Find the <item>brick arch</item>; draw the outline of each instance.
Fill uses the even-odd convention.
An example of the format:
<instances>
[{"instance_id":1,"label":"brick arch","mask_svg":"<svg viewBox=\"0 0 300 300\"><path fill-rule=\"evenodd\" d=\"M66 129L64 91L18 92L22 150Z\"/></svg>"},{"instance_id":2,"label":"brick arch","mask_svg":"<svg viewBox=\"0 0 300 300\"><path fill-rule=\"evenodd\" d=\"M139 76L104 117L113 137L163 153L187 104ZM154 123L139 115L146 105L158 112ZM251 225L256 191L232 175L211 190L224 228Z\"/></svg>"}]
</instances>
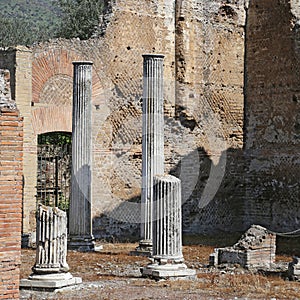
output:
<instances>
[{"instance_id":1,"label":"brick arch","mask_svg":"<svg viewBox=\"0 0 300 300\"><path fill-rule=\"evenodd\" d=\"M50 106L65 105L71 105L72 94L73 61L91 60L77 52L60 48L49 48L42 52L35 55L32 64L32 103L42 103ZM94 66L93 71L93 76L92 80L93 84L93 101L101 91L101 85Z\"/></svg>"},{"instance_id":2,"label":"brick arch","mask_svg":"<svg viewBox=\"0 0 300 300\"><path fill-rule=\"evenodd\" d=\"M34 55L32 65L32 102L38 104L32 108L31 115L31 120L34 131L37 134L53 131L61 131L72 132L72 101L73 79L73 61L77 61L92 60L79 52L62 48L52 47L54 48L48 48ZM105 102L105 93L101 85L95 65L93 65L92 91L92 102L98 104Z\"/></svg>"},{"instance_id":3,"label":"brick arch","mask_svg":"<svg viewBox=\"0 0 300 300\"><path fill-rule=\"evenodd\" d=\"M64 75L69 77L73 77L73 70L72 61L81 59L77 53L63 49L50 48L46 51L44 51L34 58L32 65L32 100L35 104L40 102L40 97L45 88L46 83L53 77L59 75Z\"/></svg>"}]
</instances>

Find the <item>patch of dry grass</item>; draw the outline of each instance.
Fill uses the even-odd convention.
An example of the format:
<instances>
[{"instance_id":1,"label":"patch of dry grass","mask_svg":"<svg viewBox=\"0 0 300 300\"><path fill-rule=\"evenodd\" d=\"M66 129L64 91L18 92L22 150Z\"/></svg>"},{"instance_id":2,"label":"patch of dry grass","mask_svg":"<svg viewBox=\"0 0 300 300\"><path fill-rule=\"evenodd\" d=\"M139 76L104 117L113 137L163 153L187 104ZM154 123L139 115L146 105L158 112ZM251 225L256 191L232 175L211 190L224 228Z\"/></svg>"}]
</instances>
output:
<instances>
[{"instance_id":1,"label":"patch of dry grass","mask_svg":"<svg viewBox=\"0 0 300 300\"><path fill-rule=\"evenodd\" d=\"M198 279L194 281L188 280L154 282L156 281L146 279L136 280L131 284L135 286L158 287L174 291L183 291L195 293L204 291L211 297L219 297L223 299L228 299L231 297L238 297L254 299L299 299L300 291L300 283L294 282L286 281L278 276L269 276L251 273L237 274L233 272L212 271L206 268L206 272L198 272ZM135 249L137 244L126 243L128 244L104 244L104 248L101 252L83 253L73 251L69 251L67 259L72 275L82 277L84 281L118 280L122 280L133 277L130 272L134 269L138 271L140 267L147 265L150 261L145 257L129 256L130 251ZM198 268L198 264L207 265L209 254L213 252L214 246L194 245L183 246L184 257L188 266ZM27 278L30 273L35 260L35 250L23 249L22 253L21 278ZM291 255L283 254L277 257L277 261L291 261Z\"/></svg>"}]
</instances>

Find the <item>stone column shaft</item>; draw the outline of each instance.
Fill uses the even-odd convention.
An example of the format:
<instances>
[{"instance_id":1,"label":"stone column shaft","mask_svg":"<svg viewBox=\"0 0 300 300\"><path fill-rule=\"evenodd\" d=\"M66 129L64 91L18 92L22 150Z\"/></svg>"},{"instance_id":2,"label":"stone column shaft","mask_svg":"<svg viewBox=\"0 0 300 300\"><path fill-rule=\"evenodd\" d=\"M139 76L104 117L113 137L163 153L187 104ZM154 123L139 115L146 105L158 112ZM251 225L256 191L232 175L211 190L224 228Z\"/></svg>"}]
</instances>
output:
<instances>
[{"instance_id":1,"label":"stone column shaft","mask_svg":"<svg viewBox=\"0 0 300 300\"><path fill-rule=\"evenodd\" d=\"M73 98L72 131L72 169L71 192L71 198L69 218L69 248L74 250L89 251L94 249L92 230L91 211L91 173L92 167L91 163L92 157L91 132L91 108L92 86L92 62L73 62L74 67Z\"/></svg>"},{"instance_id":2,"label":"stone column shaft","mask_svg":"<svg viewBox=\"0 0 300 300\"><path fill-rule=\"evenodd\" d=\"M184 262L182 251L181 198L181 181L175 177L170 175L156 175L154 178L153 197L154 195L153 210L153 248L152 263L142 269L143 276L158 279L189 277L194 278L196 273L195 270L188 269Z\"/></svg>"},{"instance_id":3,"label":"stone column shaft","mask_svg":"<svg viewBox=\"0 0 300 300\"><path fill-rule=\"evenodd\" d=\"M142 191L141 200L142 204L141 219L141 239L140 246L142 249L145 244L151 251L152 239L152 221L153 185L153 176L157 174L164 174L164 126L163 103L163 55L148 54L143 56L144 61L143 66L143 127L142 150Z\"/></svg>"},{"instance_id":4,"label":"stone column shaft","mask_svg":"<svg viewBox=\"0 0 300 300\"><path fill-rule=\"evenodd\" d=\"M180 180L173 176L169 175L156 175L154 178L154 185L153 192L154 190L153 215L153 258L160 262L166 259L170 262L172 260L179 262L183 262L182 247L181 200L181 184Z\"/></svg>"}]
</instances>

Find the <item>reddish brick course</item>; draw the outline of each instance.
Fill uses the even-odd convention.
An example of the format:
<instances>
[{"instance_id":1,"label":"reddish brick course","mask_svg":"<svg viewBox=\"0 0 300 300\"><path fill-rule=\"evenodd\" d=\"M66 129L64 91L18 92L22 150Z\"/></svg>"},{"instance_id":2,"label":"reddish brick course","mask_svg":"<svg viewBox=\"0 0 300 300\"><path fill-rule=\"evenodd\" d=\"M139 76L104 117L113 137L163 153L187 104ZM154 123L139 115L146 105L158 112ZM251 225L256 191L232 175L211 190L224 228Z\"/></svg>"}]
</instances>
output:
<instances>
[{"instance_id":1,"label":"reddish brick course","mask_svg":"<svg viewBox=\"0 0 300 300\"><path fill-rule=\"evenodd\" d=\"M2 108L0 111L0 299L19 299L19 273L21 250L21 235L22 213L22 191L23 187L22 176L22 160L23 156L22 152L23 144L23 120L20 116L18 111Z\"/></svg>"}]
</instances>

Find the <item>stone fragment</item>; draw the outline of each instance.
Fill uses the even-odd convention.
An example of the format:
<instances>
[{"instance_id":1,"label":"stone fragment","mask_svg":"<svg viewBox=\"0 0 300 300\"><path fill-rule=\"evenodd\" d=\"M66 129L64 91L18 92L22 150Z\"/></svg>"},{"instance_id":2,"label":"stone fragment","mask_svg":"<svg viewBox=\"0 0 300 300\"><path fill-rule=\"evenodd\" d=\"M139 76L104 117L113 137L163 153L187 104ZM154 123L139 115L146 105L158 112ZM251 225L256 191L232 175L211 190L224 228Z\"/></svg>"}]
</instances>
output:
<instances>
[{"instance_id":1,"label":"stone fragment","mask_svg":"<svg viewBox=\"0 0 300 300\"><path fill-rule=\"evenodd\" d=\"M276 235L271 233L265 228L261 226L257 225L253 225L245 232L237 243L231 247L221 248L215 249L214 253L210 254L209 262L211 266L216 266L227 263L232 264L238 264L245 268L249 269L266 268L270 268L275 262L276 240Z\"/></svg>"}]
</instances>

